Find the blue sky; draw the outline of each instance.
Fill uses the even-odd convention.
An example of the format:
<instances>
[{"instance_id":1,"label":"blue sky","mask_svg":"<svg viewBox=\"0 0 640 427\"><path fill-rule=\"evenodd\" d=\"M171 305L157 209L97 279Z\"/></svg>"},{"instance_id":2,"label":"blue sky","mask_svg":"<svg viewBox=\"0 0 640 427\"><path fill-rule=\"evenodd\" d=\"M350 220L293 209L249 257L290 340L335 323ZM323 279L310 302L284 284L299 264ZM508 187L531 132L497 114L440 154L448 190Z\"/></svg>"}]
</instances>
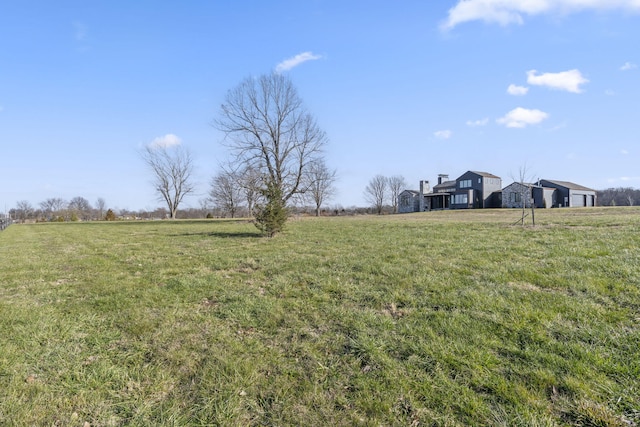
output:
<instances>
[{"instance_id":1,"label":"blue sky","mask_svg":"<svg viewBox=\"0 0 640 427\"><path fill-rule=\"evenodd\" d=\"M422 178L434 182L440 172L455 178L468 170L486 171L501 176L506 187L525 164L532 177L571 181L597 189L619 186L640 187L640 0L472 0L338 1L329 0L255 1L37 1L24 0L0 4L0 210L13 208L19 200L29 200L35 207L46 198L83 196L92 203L101 196L111 208L150 209L160 206L138 152L147 144L167 138L187 146L196 157L198 194L186 199L185 206L197 207L208 191L208 182L226 156L221 134L211 126L227 93L245 78L277 70L290 76L308 108L328 135L327 163L338 171L338 196L328 205L365 206L363 190L374 174L403 175L414 190Z\"/></svg>"}]
</instances>

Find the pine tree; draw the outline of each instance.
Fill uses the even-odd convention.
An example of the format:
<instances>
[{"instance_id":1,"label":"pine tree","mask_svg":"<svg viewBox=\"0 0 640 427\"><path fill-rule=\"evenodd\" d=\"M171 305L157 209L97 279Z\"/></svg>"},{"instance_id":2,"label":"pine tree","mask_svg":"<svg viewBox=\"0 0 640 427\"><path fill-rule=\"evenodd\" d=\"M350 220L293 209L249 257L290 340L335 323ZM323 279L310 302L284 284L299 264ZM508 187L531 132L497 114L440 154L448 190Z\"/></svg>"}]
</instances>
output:
<instances>
[{"instance_id":1,"label":"pine tree","mask_svg":"<svg viewBox=\"0 0 640 427\"><path fill-rule=\"evenodd\" d=\"M266 200L266 205L257 207L255 217L256 221L255 223L256 227L269 237L272 237L283 230L288 214L285 203L282 199L282 192L279 186L272 181L268 181L267 186L260 191Z\"/></svg>"}]
</instances>

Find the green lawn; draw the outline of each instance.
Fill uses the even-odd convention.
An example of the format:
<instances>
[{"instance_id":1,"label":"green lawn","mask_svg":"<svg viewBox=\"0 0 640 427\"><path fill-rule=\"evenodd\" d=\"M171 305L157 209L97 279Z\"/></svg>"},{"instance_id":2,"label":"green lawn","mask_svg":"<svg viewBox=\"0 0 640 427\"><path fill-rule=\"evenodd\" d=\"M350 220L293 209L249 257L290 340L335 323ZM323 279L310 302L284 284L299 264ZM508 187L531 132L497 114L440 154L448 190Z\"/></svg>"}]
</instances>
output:
<instances>
[{"instance_id":1,"label":"green lawn","mask_svg":"<svg viewBox=\"0 0 640 427\"><path fill-rule=\"evenodd\" d=\"M479 425L529 425L640 426L640 208L593 208L537 210L535 228L511 225L520 217L516 210L454 211L377 217L303 218L289 220L285 233L266 240L248 220L69 223L13 225L0 234L0 425L140 426L155 425L387 425L432 426Z\"/></svg>"}]
</instances>

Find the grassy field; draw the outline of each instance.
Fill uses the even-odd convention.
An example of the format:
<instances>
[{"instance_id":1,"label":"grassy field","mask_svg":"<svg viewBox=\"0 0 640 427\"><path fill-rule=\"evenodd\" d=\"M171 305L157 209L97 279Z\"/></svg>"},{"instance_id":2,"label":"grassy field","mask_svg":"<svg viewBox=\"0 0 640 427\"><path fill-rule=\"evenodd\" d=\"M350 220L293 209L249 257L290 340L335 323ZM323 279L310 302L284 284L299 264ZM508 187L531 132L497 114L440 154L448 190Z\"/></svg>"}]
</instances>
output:
<instances>
[{"instance_id":1,"label":"grassy field","mask_svg":"<svg viewBox=\"0 0 640 427\"><path fill-rule=\"evenodd\" d=\"M438 212L390 216L291 219L284 234L265 240L250 222L238 220L45 224L13 225L0 234L0 425L74 426L219 425L359 425L454 426L458 425L549 426L640 426L640 208L593 208L536 211L536 228L513 226L520 213L502 210Z\"/></svg>"}]
</instances>

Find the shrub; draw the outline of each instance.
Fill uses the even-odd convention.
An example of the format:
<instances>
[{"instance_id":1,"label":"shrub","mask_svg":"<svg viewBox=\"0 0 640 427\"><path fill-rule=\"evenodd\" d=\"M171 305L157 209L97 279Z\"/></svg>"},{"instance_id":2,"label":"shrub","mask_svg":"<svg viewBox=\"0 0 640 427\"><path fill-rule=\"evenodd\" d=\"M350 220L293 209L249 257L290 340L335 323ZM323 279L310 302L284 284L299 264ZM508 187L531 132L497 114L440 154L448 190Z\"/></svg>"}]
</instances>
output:
<instances>
[{"instance_id":1,"label":"shrub","mask_svg":"<svg viewBox=\"0 0 640 427\"><path fill-rule=\"evenodd\" d=\"M110 209L109 208L105 216L105 220L108 221L112 221L116 220L116 216L114 212Z\"/></svg>"},{"instance_id":2,"label":"shrub","mask_svg":"<svg viewBox=\"0 0 640 427\"><path fill-rule=\"evenodd\" d=\"M276 183L270 181L265 188L260 191L267 201L265 205L256 207L255 220L256 227L269 237L272 237L283 230L288 214L285 203L282 199L282 191Z\"/></svg>"}]
</instances>

